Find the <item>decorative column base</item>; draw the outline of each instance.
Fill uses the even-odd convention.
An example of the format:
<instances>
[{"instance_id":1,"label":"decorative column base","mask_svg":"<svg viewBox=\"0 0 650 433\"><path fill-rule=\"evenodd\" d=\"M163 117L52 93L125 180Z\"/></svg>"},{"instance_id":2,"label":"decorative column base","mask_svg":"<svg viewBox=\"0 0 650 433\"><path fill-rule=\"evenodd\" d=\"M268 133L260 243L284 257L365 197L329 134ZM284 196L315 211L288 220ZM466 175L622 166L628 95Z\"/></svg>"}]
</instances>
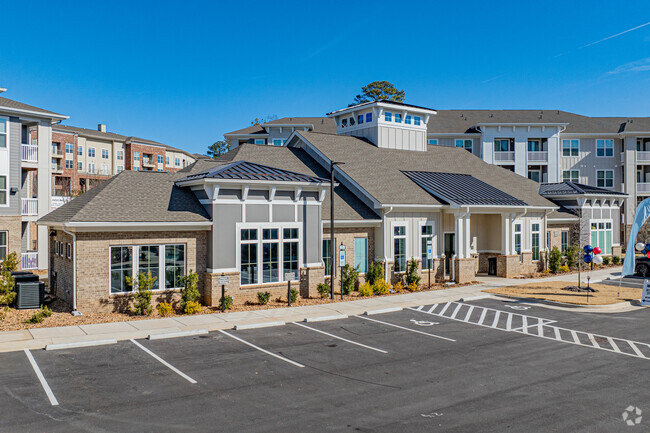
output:
<instances>
[{"instance_id":1,"label":"decorative column base","mask_svg":"<svg viewBox=\"0 0 650 433\"><path fill-rule=\"evenodd\" d=\"M520 257L519 255L498 255L497 258L497 276L503 278L513 278L517 277L521 274Z\"/></svg>"},{"instance_id":2,"label":"decorative column base","mask_svg":"<svg viewBox=\"0 0 650 433\"><path fill-rule=\"evenodd\" d=\"M465 259L456 259L454 264L455 268L455 282L461 284L468 283L474 280L476 267L476 259L472 258L467 258Z\"/></svg>"}]
</instances>

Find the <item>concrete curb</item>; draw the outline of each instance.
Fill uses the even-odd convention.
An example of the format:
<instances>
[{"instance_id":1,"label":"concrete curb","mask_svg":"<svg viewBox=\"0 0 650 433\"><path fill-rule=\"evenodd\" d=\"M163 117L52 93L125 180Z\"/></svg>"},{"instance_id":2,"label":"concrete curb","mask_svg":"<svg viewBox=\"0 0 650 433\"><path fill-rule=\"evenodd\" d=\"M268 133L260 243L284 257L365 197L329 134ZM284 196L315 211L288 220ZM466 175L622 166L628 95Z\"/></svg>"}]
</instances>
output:
<instances>
[{"instance_id":1,"label":"concrete curb","mask_svg":"<svg viewBox=\"0 0 650 433\"><path fill-rule=\"evenodd\" d=\"M45 350L59 350L63 349L76 348L96 346L103 345L116 344L117 340L113 338L111 339L96 340L64 343L52 344L48 344L45 346Z\"/></svg>"},{"instance_id":2,"label":"concrete curb","mask_svg":"<svg viewBox=\"0 0 650 433\"><path fill-rule=\"evenodd\" d=\"M404 309L401 307L389 307L391 308L386 308L373 310L369 310L364 312L363 315L369 316L371 315L382 314L386 313L402 311Z\"/></svg>"},{"instance_id":3,"label":"concrete curb","mask_svg":"<svg viewBox=\"0 0 650 433\"><path fill-rule=\"evenodd\" d=\"M269 327L278 326L283 326L287 323L283 321L270 321L268 322L253 323L249 324L236 325L232 328L235 330L240 330L253 329Z\"/></svg>"},{"instance_id":4,"label":"concrete curb","mask_svg":"<svg viewBox=\"0 0 650 433\"><path fill-rule=\"evenodd\" d=\"M162 339L183 337L187 336L202 335L208 334L208 329L198 329L196 330L192 330L176 332L166 333L152 334L148 335L147 340L157 340Z\"/></svg>"},{"instance_id":5,"label":"concrete curb","mask_svg":"<svg viewBox=\"0 0 650 433\"><path fill-rule=\"evenodd\" d=\"M335 320L348 318L350 316L343 314L339 314L337 315L322 316L314 317L309 317L304 319L304 322L308 323L313 322L317 322Z\"/></svg>"}]
</instances>

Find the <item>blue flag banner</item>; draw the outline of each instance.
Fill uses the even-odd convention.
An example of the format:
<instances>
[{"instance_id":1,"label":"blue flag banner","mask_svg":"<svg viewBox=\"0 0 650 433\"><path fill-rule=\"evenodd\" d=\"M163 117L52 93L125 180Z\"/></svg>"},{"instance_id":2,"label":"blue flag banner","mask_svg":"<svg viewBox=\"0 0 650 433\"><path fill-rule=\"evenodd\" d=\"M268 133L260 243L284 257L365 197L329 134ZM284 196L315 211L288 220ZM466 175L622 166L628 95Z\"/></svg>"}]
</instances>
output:
<instances>
[{"instance_id":1,"label":"blue flag banner","mask_svg":"<svg viewBox=\"0 0 650 433\"><path fill-rule=\"evenodd\" d=\"M645 199L638 206L634 220L629 237L624 261L622 271L622 276L625 276L634 274L635 262L635 246L638 233L641 227L648 218L650 218L650 199Z\"/></svg>"}]
</instances>

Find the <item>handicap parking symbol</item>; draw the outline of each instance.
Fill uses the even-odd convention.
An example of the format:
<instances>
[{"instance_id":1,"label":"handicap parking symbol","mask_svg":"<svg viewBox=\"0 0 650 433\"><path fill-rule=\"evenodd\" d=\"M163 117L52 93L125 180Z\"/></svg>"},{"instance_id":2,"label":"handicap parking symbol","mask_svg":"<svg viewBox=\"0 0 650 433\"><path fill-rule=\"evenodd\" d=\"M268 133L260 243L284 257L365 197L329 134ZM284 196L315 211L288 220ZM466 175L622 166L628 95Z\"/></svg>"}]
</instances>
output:
<instances>
[{"instance_id":1,"label":"handicap parking symbol","mask_svg":"<svg viewBox=\"0 0 650 433\"><path fill-rule=\"evenodd\" d=\"M506 305L506 307L516 310L517 310L521 311L530 309L532 307L527 306L513 305Z\"/></svg>"},{"instance_id":2,"label":"handicap parking symbol","mask_svg":"<svg viewBox=\"0 0 650 433\"><path fill-rule=\"evenodd\" d=\"M419 326L431 326L439 324L439 322L424 321L414 320L416 319L411 319L410 321Z\"/></svg>"}]
</instances>

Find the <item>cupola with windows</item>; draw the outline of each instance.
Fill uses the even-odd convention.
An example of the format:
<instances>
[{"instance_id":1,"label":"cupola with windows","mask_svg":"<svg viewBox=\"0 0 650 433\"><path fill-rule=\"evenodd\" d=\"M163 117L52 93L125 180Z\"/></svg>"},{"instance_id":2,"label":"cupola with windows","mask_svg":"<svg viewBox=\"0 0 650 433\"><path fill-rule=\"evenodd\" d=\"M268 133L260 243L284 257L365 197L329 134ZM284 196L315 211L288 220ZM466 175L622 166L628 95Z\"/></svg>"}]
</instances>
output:
<instances>
[{"instance_id":1,"label":"cupola with windows","mask_svg":"<svg viewBox=\"0 0 650 433\"><path fill-rule=\"evenodd\" d=\"M426 151L427 125L431 115L437 114L435 110L417 106L389 101L373 101L352 106L328 113L328 117L334 118L337 129L337 134L344 135L349 135L366 138L378 147L383 148L419 151Z\"/></svg>"}]
</instances>

